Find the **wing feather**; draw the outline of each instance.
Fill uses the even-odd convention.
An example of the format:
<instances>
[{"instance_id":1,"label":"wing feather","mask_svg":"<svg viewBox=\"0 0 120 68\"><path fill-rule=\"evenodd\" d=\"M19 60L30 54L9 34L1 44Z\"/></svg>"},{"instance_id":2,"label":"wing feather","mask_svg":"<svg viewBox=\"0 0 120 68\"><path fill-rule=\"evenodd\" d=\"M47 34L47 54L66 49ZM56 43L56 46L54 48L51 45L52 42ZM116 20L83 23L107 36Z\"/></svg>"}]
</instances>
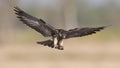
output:
<instances>
[{"instance_id":1,"label":"wing feather","mask_svg":"<svg viewBox=\"0 0 120 68\"><path fill-rule=\"evenodd\" d=\"M89 27L85 28L80 28L82 29L78 28L72 29L67 31L66 34L66 39L76 37L80 37L88 35L94 34L99 31L107 27L105 26L101 27L93 28L87 28Z\"/></svg>"},{"instance_id":2,"label":"wing feather","mask_svg":"<svg viewBox=\"0 0 120 68\"><path fill-rule=\"evenodd\" d=\"M55 30L55 28L48 24L44 21L41 19L37 19L37 18L30 15L25 12L19 8L18 7L14 7L14 11L17 13L14 13L18 16L16 17L20 19L20 21L21 21L28 26L32 28L43 35L43 36L48 37L52 35L52 34Z\"/></svg>"}]
</instances>

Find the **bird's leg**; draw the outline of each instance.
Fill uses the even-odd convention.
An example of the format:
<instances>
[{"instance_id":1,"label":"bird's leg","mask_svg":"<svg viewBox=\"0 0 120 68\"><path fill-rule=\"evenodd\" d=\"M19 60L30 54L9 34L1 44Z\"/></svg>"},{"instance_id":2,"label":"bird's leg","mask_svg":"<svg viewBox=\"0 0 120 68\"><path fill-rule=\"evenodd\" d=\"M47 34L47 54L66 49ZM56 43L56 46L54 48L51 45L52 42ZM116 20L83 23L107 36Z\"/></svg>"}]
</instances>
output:
<instances>
[{"instance_id":1,"label":"bird's leg","mask_svg":"<svg viewBox=\"0 0 120 68\"><path fill-rule=\"evenodd\" d=\"M62 46L63 44L63 40L61 40L59 44L60 44L60 50L64 50L64 47Z\"/></svg>"},{"instance_id":2,"label":"bird's leg","mask_svg":"<svg viewBox=\"0 0 120 68\"><path fill-rule=\"evenodd\" d=\"M57 37L53 37L53 46L56 47L58 42Z\"/></svg>"},{"instance_id":3,"label":"bird's leg","mask_svg":"<svg viewBox=\"0 0 120 68\"><path fill-rule=\"evenodd\" d=\"M61 50L64 50L63 45L62 47L63 41L64 40L60 40L59 42L58 40L57 47L54 48Z\"/></svg>"}]
</instances>

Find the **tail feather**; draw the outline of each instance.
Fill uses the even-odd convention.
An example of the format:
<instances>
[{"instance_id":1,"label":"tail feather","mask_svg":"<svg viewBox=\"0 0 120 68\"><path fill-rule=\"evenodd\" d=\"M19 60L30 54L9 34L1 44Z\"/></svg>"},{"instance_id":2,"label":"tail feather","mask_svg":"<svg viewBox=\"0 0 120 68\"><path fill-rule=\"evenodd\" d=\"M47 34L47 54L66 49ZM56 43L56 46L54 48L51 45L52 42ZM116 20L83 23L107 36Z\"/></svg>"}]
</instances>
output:
<instances>
[{"instance_id":1,"label":"tail feather","mask_svg":"<svg viewBox=\"0 0 120 68\"><path fill-rule=\"evenodd\" d=\"M52 40L49 40L45 41L37 42L37 44L40 44L46 46L53 48L54 48L54 45Z\"/></svg>"}]
</instances>

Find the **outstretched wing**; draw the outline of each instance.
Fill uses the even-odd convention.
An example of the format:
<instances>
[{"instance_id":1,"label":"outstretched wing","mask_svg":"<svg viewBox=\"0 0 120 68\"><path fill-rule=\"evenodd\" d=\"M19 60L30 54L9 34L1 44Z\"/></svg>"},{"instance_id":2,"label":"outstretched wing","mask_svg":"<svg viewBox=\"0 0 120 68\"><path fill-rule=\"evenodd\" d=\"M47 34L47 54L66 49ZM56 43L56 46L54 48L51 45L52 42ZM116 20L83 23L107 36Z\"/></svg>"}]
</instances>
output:
<instances>
[{"instance_id":1,"label":"outstretched wing","mask_svg":"<svg viewBox=\"0 0 120 68\"><path fill-rule=\"evenodd\" d=\"M14 7L14 11L17 13L15 13L20 20L21 21L25 24L32 28L43 35L43 36L48 37L52 35L53 32L54 34L55 28L45 22L41 19L37 19L37 18L30 15L25 12L19 8L18 7Z\"/></svg>"},{"instance_id":2,"label":"outstretched wing","mask_svg":"<svg viewBox=\"0 0 120 68\"><path fill-rule=\"evenodd\" d=\"M102 26L104 27L91 28L80 28L82 29L78 28L72 29L67 31L66 34L66 39L76 37L80 37L93 34L96 33L96 32L101 30L105 28L107 26Z\"/></svg>"}]
</instances>

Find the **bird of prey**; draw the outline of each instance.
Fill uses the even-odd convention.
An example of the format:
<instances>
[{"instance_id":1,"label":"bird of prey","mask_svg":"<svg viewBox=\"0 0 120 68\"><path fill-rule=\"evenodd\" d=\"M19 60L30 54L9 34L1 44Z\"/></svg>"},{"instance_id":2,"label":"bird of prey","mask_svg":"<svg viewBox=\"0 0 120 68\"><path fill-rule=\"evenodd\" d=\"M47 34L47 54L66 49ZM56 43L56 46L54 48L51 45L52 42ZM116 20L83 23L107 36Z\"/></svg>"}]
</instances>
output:
<instances>
[{"instance_id":1,"label":"bird of prey","mask_svg":"<svg viewBox=\"0 0 120 68\"><path fill-rule=\"evenodd\" d=\"M63 41L63 39L67 39L72 38L85 36L90 35L96 33L96 32L101 30L107 27L105 26L93 28L85 27L87 28L76 28L68 30L58 29L55 28L47 23L41 19L39 19L35 17L34 17L20 9L19 7L14 7L15 14L17 15L17 19L18 17L20 21L21 21L28 26L40 33L45 37L51 37L51 39L45 41L37 42L39 44L53 48L60 50L64 50L63 45L62 47Z\"/></svg>"}]
</instances>

